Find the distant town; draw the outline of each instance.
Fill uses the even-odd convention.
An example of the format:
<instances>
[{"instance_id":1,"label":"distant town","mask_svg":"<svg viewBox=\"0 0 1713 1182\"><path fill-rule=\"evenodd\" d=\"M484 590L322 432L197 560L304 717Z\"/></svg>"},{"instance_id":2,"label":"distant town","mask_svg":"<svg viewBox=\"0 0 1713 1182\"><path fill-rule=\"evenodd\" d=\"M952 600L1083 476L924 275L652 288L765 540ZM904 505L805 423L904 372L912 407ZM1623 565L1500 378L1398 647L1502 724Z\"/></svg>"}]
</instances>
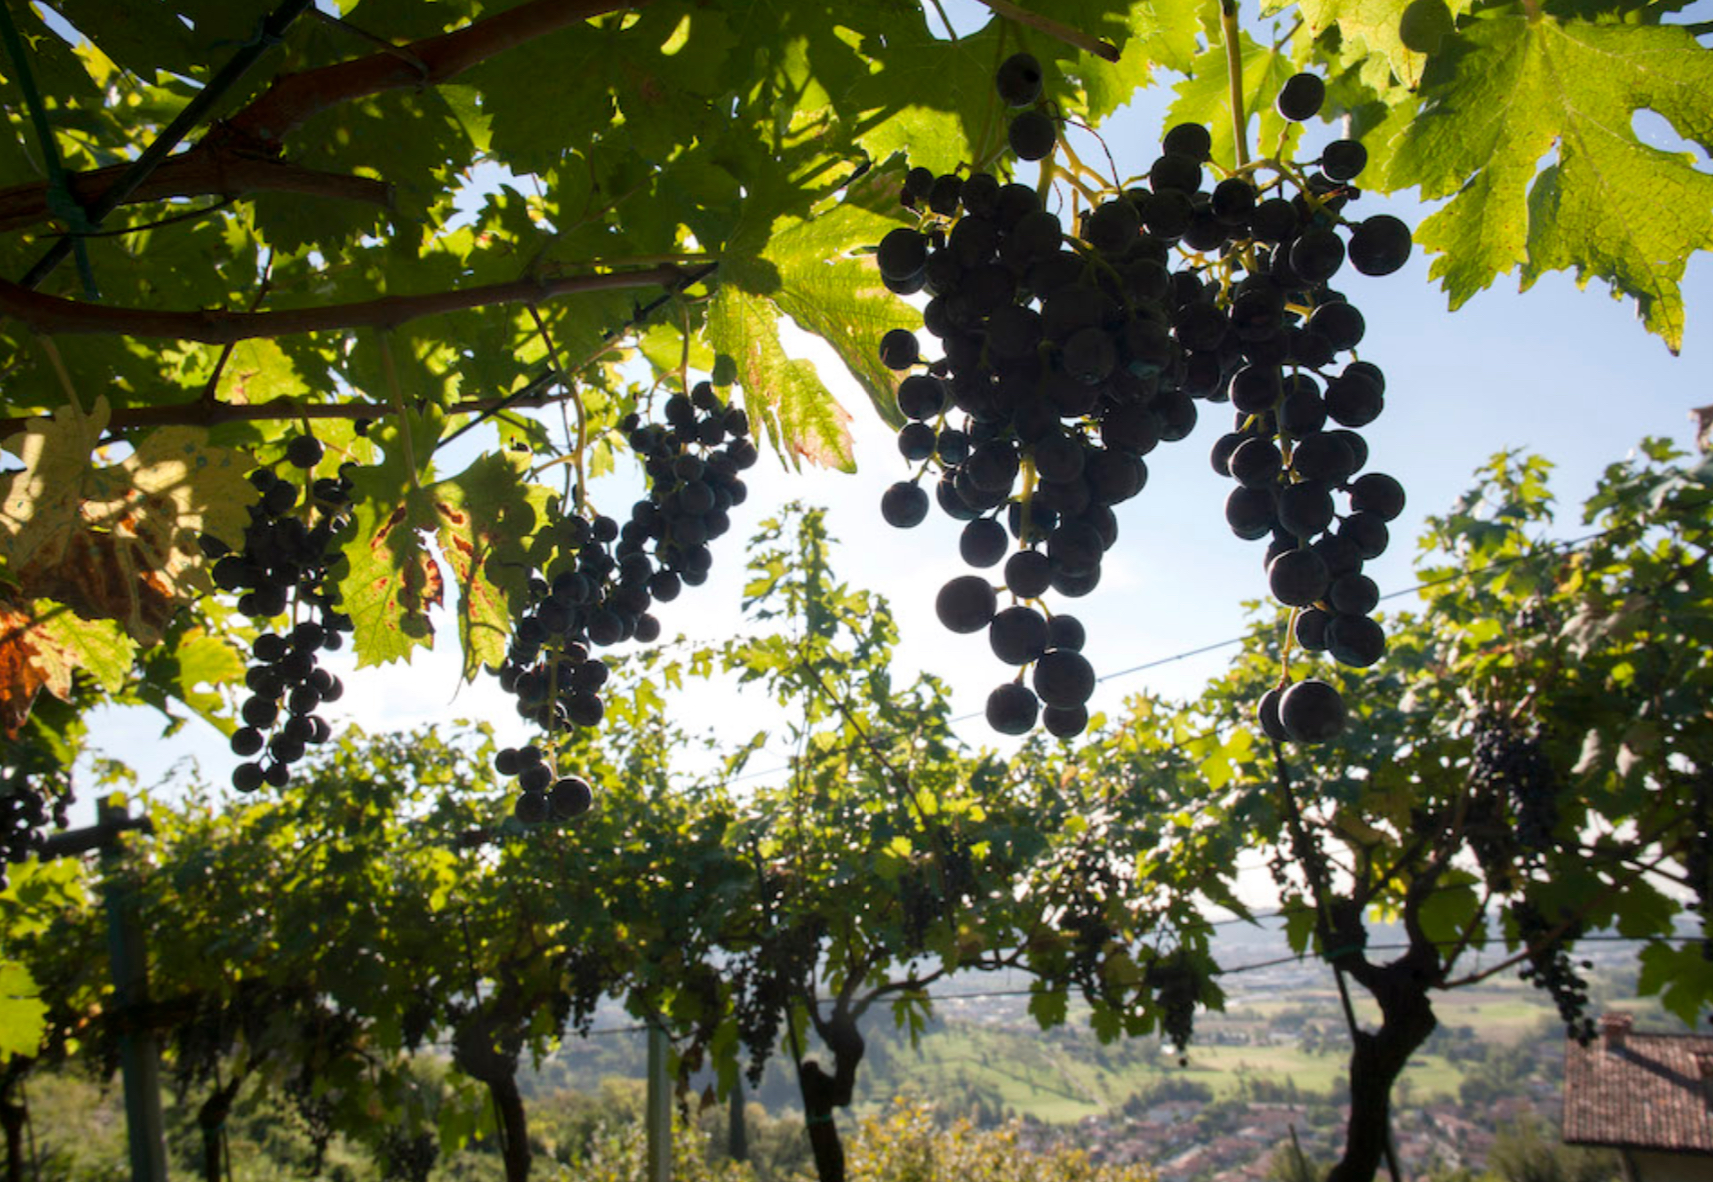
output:
<instances>
[{"instance_id":1,"label":"distant town","mask_svg":"<svg viewBox=\"0 0 1713 1182\"><path fill-rule=\"evenodd\" d=\"M1342 1144L1348 1035L1329 969L1311 957L1228 977L1224 1013L1200 1013L1185 1066L1173 1049L1152 1039L1121 1039L1103 1046L1074 1008L1067 1024L1044 1032L1028 1012L1027 979L1000 974L961 982L936 999L934 1019L914 1044L884 1014L865 1023L868 1051L859 1074L854 1117L877 1111L901 1096L933 1104L942 1118L989 1126L1021 1121L1020 1145L1033 1150L1071 1142L1097 1163L1147 1165L1162 1182L1230 1182L1279 1176L1276 1158L1293 1147L1306 1163L1325 1167ZM1408 1067L1395 1092L1394 1149L1405 1178L1451 1179L1480 1173L1501 1137L1557 1140L1562 1100L1565 1034L1551 1001L1512 975L1438 998L1439 1028ZM640 1035L597 1036L569 1043L532 1081L539 1090L594 1089L603 1079L640 1078L643 1059ZM1633 945L1590 940L1578 952L1592 962L1593 1012L1619 1008L1634 1015L1638 1028L1676 1033L1686 1028L1654 999L1636 998ZM1282 932L1234 924L1223 933L1218 953L1225 965L1260 963L1289 955ZM787 1118L797 1106L796 1081L777 1058L749 1100L772 1118ZM596 1029L625 1026L617 1012L598 1020Z\"/></svg>"}]
</instances>

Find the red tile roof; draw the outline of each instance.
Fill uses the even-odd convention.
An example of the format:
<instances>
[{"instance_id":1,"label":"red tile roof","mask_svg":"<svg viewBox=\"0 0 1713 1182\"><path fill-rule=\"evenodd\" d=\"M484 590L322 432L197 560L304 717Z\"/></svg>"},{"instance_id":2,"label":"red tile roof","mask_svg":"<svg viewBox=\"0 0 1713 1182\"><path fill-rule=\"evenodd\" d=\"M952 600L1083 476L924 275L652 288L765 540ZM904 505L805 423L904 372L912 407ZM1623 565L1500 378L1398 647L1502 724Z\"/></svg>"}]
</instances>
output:
<instances>
[{"instance_id":1,"label":"red tile roof","mask_svg":"<svg viewBox=\"0 0 1713 1182\"><path fill-rule=\"evenodd\" d=\"M1568 1143L1713 1155L1713 1036L1653 1034L1623 1031L1618 1048L1610 1048L1607 1038L1597 1038L1585 1047L1572 1040L1567 1042L1562 1139Z\"/></svg>"}]
</instances>

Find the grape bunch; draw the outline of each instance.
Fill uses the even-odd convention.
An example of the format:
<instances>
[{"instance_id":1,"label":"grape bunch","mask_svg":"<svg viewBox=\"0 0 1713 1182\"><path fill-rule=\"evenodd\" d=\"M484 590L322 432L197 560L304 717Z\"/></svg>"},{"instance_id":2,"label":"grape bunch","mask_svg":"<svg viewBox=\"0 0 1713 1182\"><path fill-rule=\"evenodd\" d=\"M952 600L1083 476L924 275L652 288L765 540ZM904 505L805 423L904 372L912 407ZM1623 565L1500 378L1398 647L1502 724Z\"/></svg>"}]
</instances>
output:
<instances>
[{"instance_id":1,"label":"grape bunch","mask_svg":"<svg viewBox=\"0 0 1713 1182\"><path fill-rule=\"evenodd\" d=\"M1520 940L1527 951L1527 965L1519 971L1519 977L1546 991L1556 1004L1569 1036L1585 1046L1594 1038L1595 1022L1586 1013L1590 996L1587 982L1580 974L1568 948L1582 933L1581 922L1574 922L1555 935L1554 926L1536 906L1525 898L1510 904L1509 910ZM1588 970L1593 965L1585 960L1581 967Z\"/></svg>"},{"instance_id":2,"label":"grape bunch","mask_svg":"<svg viewBox=\"0 0 1713 1182\"><path fill-rule=\"evenodd\" d=\"M544 744L498 752L495 770L519 781L514 813L525 824L574 818L590 808L593 793L586 780L554 771L555 735L571 727L596 727L605 715L601 692L609 669L594 650L632 640L650 644L660 636L661 624L650 611L655 602L675 600L683 586L705 583L712 561L708 543L730 530L729 509L744 502L748 490L739 474L758 460L745 411L723 404L711 384L705 382L666 401L663 424L645 423L634 413L621 424L644 467L648 489L623 525L607 515L569 515L556 525L555 557L529 580L528 600L515 626L507 655L497 672L501 688L516 697L518 714L546 732Z\"/></svg>"},{"instance_id":3,"label":"grape bunch","mask_svg":"<svg viewBox=\"0 0 1713 1182\"><path fill-rule=\"evenodd\" d=\"M1366 332L1363 315L1329 283L1347 262L1361 275L1382 276L1400 269L1411 254L1411 233L1401 220L1383 214L1352 222L1341 211L1360 195L1351 183L1366 163L1366 151L1354 140L1337 140L1326 147L1313 174L1282 165L1270 185L1258 186L1251 175L1233 175L1215 185L1186 240L1198 249L1214 253L1220 316L1208 320L1210 339L1216 322L1224 331L1212 348L1192 354L1192 364L1217 377L1214 397L1232 404L1235 423L1212 447L1211 465L1235 483L1224 510L1231 531L1245 540L1269 539L1264 563L1272 596L1292 611L1291 640L1309 653L1325 653L1342 666L1367 668L1384 656L1385 635L1373 616L1380 590L1362 568L1386 551L1389 524L1404 509L1405 493L1396 478L1365 470L1369 449L1358 431L1381 415L1386 383L1380 367L1351 356ZM1275 741L1324 742L1342 732L1346 713L1339 691L1323 680L1276 686L1263 697L1257 712L1262 731ZM1281 115L1299 121L1318 114L1325 86L1311 73L1289 79L1277 100ZM1180 128L1167 136L1167 160L1174 135L1186 157L1204 151L1205 135Z\"/></svg>"},{"instance_id":4,"label":"grape bunch","mask_svg":"<svg viewBox=\"0 0 1713 1182\"><path fill-rule=\"evenodd\" d=\"M1193 1035L1195 1010L1200 1000L1200 978L1188 954L1180 952L1153 961L1145 971L1145 984L1154 994L1159 1011L1159 1028L1178 1054L1180 1066L1188 1066L1187 1049Z\"/></svg>"},{"instance_id":5,"label":"grape bunch","mask_svg":"<svg viewBox=\"0 0 1713 1182\"><path fill-rule=\"evenodd\" d=\"M732 1004L740 1039L750 1055L745 1075L752 1087L760 1087L767 1060L777 1043L780 1027L795 999L802 996L814 979L826 931L824 919L812 916L770 930L753 951L740 958L732 970Z\"/></svg>"},{"instance_id":6,"label":"grape bunch","mask_svg":"<svg viewBox=\"0 0 1713 1182\"><path fill-rule=\"evenodd\" d=\"M211 576L219 589L238 593L238 610L263 626L252 645L253 662L244 679L250 694L239 709L243 724L231 737L231 750L246 760L233 771L232 785L241 792L253 792L264 784L282 788L289 780L290 766L331 736L331 726L317 711L322 704L336 702L344 692L339 679L318 665L319 652L340 650L354 623L342 610L330 569L338 554L337 540L350 520L353 463L340 464L337 476L313 476L327 454L321 442L308 433L290 439L284 457L285 476L270 467L258 467L249 477L260 498L251 505L241 551L233 551L209 534L200 540L204 553L215 560ZM275 625L289 611L294 621Z\"/></svg>"},{"instance_id":7,"label":"grape bunch","mask_svg":"<svg viewBox=\"0 0 1713 1182\"><path fill-rule=\"evenodd\" d=\"M1544 751L1540 734L1521 730L1497 715L1488 714L1477 720L1474 733L1469 780L1473 788L1489 793L1497 800L1509 799L1513 817L1511 829L1525 865L1538 865L1543 855L1555 846L1553 833L1558 821L1558 779Z\"/></svg>"},{"instance_id":8,"label":"grape bunch","mask_svg":"<svg viewBox=\"0 0 1713 1182\"><path fill-rule=\"evenodd\" d=\"M0 763L0 891L7 883L6 866L20 863L39 852L46 840L46 828L50 820L56 829L64 830L68 823L68 810L75 801L68 770L42 744L27 737L22 737L12 743Z\"/></svg>"},{"instance_id":9,"label":"grape bunch","mask_svg":"<svg viewBox=\"0 0 1713 1182\"><path fill-rule=\"evenodd\" d=\"M1313 176L1281 162L1231 172L1212 166L1209 130L1187 123L1170 129L1146 180L1086 210L1071 235L1034 189L977 170L965 176L910 169L902 197L920 224L891 230L876 248L881 279L897 294L925 293L924 325L943 355L926 360L914 333L894 328L880 342L881 361L901 373L899 452L918 470L885 490L880 507L889 524L907 529L925 520L932 503L964 524L959 553L974 568L1002 567L1002 585L981 574L955 577L938 592L937 615L953 632L986 632L995 655L1020 671L987 699L987 721L1001 733L1022 734L1039 722L1064 738L1083 731L1095 679L1079 621L1047 610L1041 598L1049 589L1072 599L1092 592L1119 531L1113 508L1144 488L1150 451L1188 436L1198 420L1197 401L1232 402L1236 427L1214 447L1214 467L1239 481L1226 509L1233 530L1247 539L1270 536L1269 584L1298 614L1299 643L1353 665L1373 664L1385 647L1372 613L1379 593L1361 566L1386 548L1386 525L1403 507L1402 488L1383 473L1362 474L1367 448L1354 430L1379 415L1385 385L1380 369L1362 360L1328 372L1363 336L1362 315L1326 283L1348 258L1364 274L1386 274L1403 265L1411 248L1407 227L1385 214L1351 225L1340 216L1366 158L1360 144L1343 139L1327 147ZM1040 67L1028 54L1004 62L995 81L1005 102L1028 108L1011 123L1011 147L1025 160L1051 153L1057 130L1040 104ZM1332 685L1312 680L1277 692L1268 716L1278 737L1321 742L1343 729L1344 705ZM1293 119L1312 116L1303 92L1302 74L1280 96ZM1349 498L1341 519L1333 494Z\"/></svg>"}]
</instances>

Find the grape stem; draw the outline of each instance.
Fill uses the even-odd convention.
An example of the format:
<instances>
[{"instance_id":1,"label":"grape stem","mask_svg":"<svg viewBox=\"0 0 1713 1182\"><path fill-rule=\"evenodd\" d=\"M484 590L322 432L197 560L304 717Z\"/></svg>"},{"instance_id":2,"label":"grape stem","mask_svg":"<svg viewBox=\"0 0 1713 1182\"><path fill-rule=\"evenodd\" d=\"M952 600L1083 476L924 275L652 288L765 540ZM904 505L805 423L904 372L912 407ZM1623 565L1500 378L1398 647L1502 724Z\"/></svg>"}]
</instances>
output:
<instances>
[{"instance_id":1,"label":"grape stem","mask_svg":"<svg viewBox=\"0 0 1713 1182\"><path fill-rule=\"evenodd\" d=\"M1061 42L1110 62L1117 62L1121 57L1119 49L1109 42L1020 7L1009 0L977 0L983 5L1002 17L1033 28Z\"/></svg>"},{"instance_id":2,"label":"grape stem","mask_svg":"<svg viewBox=\"0 0 1713 1182\"><path fill-rule=\"evenodd\" d=\"M1221 0L1221 26L1227 64L1229 89L1233 121L1235 155L1237 166L1241 169L1249 163L1246 136L1247 117L1244 108L1243 73L1238 12L1236 0Z\"/></svg>"}]
</instances>

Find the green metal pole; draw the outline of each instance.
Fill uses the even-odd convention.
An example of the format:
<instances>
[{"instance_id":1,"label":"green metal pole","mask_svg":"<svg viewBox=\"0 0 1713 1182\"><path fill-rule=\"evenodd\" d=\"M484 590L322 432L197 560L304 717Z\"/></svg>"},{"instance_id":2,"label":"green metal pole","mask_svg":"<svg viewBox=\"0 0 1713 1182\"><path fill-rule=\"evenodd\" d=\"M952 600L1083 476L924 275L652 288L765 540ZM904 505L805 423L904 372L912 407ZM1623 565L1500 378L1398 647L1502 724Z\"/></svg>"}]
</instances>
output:
<instances>
[{"instance_id":1,"label":"green metal pole","mask_svg":"<svg viewBox=\"0 0 1713 1182\"><path fill-rule=\"evenodd\" d=\"M646 1115L647 1137L646 1182L671 1182L672 1124L672 1099L668 1069L668 1041L665 1031L658 1025L650 1024L648 1031Z\"/></svg>"},{"instance_id":2,"label":"green metal pole","mask_svg":"<svg viewBox=\"0 0 1713 1182\"><path fill-rule=\"evenodd\" d=\"M111 970L121 1025L120 1048L132 1181L137 1182L164 1182L167 1178L163 1122L160 1101L159 1048L152 1030L129 1021L136 1008L147 1004L147 959L134 896L123 880L120 863L121 840L115 827L112 838L102 844L101 862L105 877L104 892L108 915ZM98 803L98 827L129 826L128 803L120 793Z\"/></svg>"}]
</instances>

